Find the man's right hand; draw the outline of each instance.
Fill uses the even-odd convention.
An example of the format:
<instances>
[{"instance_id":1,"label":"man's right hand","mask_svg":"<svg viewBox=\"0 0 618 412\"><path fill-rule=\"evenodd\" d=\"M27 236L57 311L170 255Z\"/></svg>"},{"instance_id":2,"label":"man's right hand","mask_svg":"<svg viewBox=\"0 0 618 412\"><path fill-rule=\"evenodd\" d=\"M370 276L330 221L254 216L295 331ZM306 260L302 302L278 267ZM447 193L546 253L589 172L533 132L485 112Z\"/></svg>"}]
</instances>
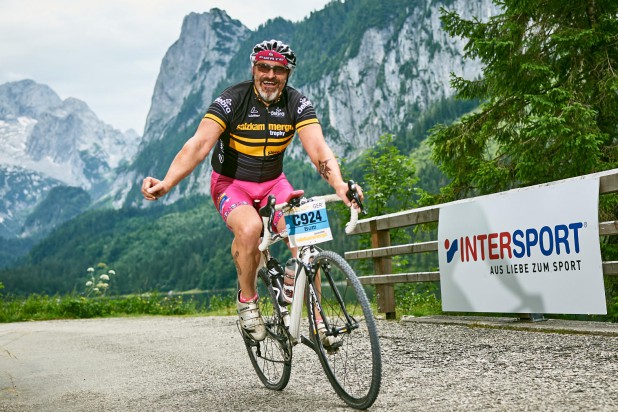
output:
<instances>
[{"instance_id":1,"label":"man's right hand","mask_svg":"<svg viewBox=\"0 0 618 412\"><path fill-rule=\"evenodd\" d=\"M152 177L146 177L143 181L141 191L143 195L146 200L152 201L156 200L164 195L169 191L163 181Z\"/></svg>"}]
</instances>

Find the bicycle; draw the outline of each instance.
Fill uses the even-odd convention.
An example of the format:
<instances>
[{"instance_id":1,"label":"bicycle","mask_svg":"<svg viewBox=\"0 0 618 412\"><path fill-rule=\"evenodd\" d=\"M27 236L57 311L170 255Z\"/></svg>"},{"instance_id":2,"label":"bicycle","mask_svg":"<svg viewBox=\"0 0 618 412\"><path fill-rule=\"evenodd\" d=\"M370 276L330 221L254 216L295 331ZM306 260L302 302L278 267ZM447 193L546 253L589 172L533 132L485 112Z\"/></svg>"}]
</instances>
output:
<instances>
[{"instance_id":1,"label":"bicycle","mask_svg":"<svg viewBox=\"0 0 618 412\"><path fill-rule=\"evenodd\" d=\"M337 195L330 195L305 198L302 191L296 191L283 203L277 205L274 195L269 196L267 205L258 210L263 222L264 232L259 246L262 256L257 278L260 310L267 329L266 339L256 342L239 327L252 364L259 378L266 387L273 390L283 390L290 380L293 347L300 342L316 352L330 383L340 398L351 407L358 409L368 409L377 398L381 382L381 357L376 325L366 293L353 270L343 258L334 252L322 250L315 244L329 238L330 231L322 230L325 222L328 227L325 202L341 201ZM298 248L293 299L289 306L283 296L283 269L280 262L272 256L269 248L272 244L285 238ZM275 211L285 212L286 230L282 233L272 233L272 221ZM301 334L300 329L303 301L306 308L309 325L309 338ZM356 192L354 181L349 181L348 199L355 201L362 211L362 204ZM359 210L351 206L351 217L345 232L350 233L356 224ZM314 227L315 231L297 229Z\"/></svg>"}]
</instances>

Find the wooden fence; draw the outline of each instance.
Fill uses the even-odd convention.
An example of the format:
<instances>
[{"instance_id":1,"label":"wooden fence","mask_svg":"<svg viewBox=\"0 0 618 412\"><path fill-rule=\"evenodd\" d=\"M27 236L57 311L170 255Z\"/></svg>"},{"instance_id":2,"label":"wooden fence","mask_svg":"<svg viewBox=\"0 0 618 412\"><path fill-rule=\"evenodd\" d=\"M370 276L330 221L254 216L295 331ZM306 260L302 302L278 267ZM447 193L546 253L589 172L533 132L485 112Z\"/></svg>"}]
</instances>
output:
<instances>
[{"instance_id":1,"label":"wooden fence","mask_svg":"<svg viewBox=\"0 0 618 412\"><path fill-rule=\"evenodd\" d=\"M394 284L401 283L436 281L440 280L440 271L434 271L392 274L392 256L438 251L438 240L400 245L391 245L390 230L393 229L438 222L440 209L447 204L439 204L360 220L352 234L370 233L372 249L345 252L345 258L350 260L361 259L373 259L374 275L360 277L361 283L368 285L375 285L377 294L378 312L385 314L387 319L394 319L396 315L395 310ZM618 169L580 177L581 178L600 176L600 195L618 192ZM601 237L618 234L618 221L607 221L599 224L599 232ZM618 261L603 262L603 272L605 276L618 275ZM547 183L539 186L547 186Z\"/></svg>"}]
</instances>

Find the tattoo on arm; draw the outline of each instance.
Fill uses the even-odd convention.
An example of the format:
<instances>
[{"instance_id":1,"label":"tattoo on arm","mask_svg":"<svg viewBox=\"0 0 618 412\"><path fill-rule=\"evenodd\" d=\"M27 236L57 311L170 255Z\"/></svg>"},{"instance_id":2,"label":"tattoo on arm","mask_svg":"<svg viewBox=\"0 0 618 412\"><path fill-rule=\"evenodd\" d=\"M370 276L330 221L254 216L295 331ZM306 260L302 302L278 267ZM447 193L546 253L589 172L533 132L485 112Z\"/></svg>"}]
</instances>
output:
<instances>
[{"instance_id":1,"label":"tattoo on arm","mask_svg":"<svg viewBox=\"0 0 618 412\"><path fill-rule=\"evenodd\" d=\"M318 163L318 170L321 176L327 181L329 180L329 176L332 170L328 167L327 163L332 159L328 159L324 161L319 160Z\"/></svg>"}]
</instances>

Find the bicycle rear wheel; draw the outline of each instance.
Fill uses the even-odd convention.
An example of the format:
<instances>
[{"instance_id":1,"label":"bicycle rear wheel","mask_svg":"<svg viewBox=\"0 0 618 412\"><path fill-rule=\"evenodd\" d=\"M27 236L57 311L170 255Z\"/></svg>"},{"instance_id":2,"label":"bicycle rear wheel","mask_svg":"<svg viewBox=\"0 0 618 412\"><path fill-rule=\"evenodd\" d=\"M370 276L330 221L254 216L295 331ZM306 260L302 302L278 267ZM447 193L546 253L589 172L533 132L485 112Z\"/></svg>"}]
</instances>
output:
<instances>
[{"instance_id":1,"label":"bicycle rear wheel","mask_svg":"<svg viewBox=\"0 0 618 412\"><path fill-rule=\"evenodd\" d=\"M286 328L279 313L279 307L274 297L270 279L264 267L258 274L258 292L261 297L259 303L261 315L265 323L267 332L266 337L263 341L256 342L241 331L251 362L259 378L266 387L273 390L281 390L285 388L289 381L291 370L292 347L288 337Z\"/></svg>"},{"instance_id":2,"label":"bicycle rear wheel","mask_svg":"<svg viewBox=\"0 0 618 412\"><path fill-rule=\"evenodd\" d=\"M368 409L377 398L381 383L381 357L376 325L367 296L353 270L343 258L334 252L322 251L314 258L313 265L321 280L321 287L316 287L314 282L308 283L306 297L311 337L324 370L337 394L350 406L359 409ZM326 342L322 339L318 330L318 320L323 316L323 324L327 327Z\"/></svg>"}]
</instances>

